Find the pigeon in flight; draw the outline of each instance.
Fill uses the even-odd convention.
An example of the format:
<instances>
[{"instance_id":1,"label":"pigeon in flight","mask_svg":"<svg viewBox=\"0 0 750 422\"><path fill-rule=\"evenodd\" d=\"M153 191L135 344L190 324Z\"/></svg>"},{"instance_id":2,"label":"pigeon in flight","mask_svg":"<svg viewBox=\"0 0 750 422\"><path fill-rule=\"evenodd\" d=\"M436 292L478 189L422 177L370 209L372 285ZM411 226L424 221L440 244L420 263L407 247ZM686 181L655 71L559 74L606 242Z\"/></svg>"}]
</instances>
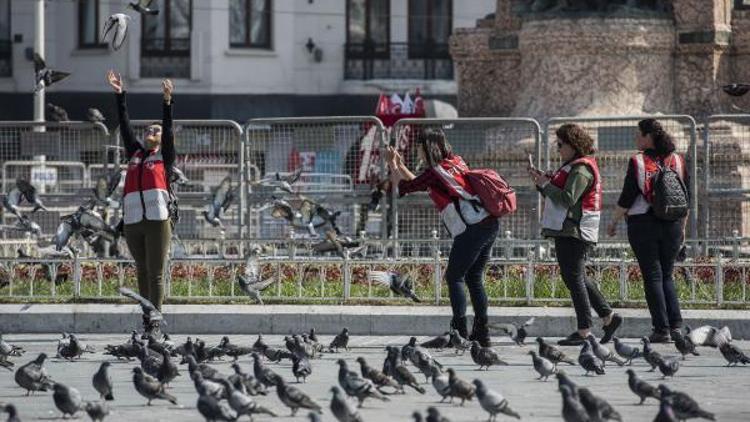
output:
<instances>
[{"instance_id":1,"label":"pigeon in flight","mask_svg":"<svg viewBox=\"0 0 750 422\"><path fill-rule=\"evenodd\" d=\"M509 335L509 336L518 346L522 346L525 344L525 340L528 334L526 328L534 324L535 318L533 317L526 321L522 324L517 324L513 323L507 324L488 324L490 328L497 329L502 331Z\"/></svg>"},{"instance_id":2,"label":"pigeon in flight","mask_svg":"<svg viewBox=\"0 0 750 422\"><path fill-rule=\"evenodd\" d=\"M34 53L33 62L34 60L35 78L35 87L34 92L37 92L44 88L49 86L64 79L70 75L70 73L49 69L47 67L45 61L38 53Z\"/></svg>"},{"instance_id":3,"label":"pigeon in flight","mask_svg":"<svg viewBox=\"0 0 750 422\"><path fill-rule=\"evenodd\" d=\"M101 39L106 40L107 35L114 30L112 37L111 44L112 48L116 51L120 49L127 35L128 24L131 17L122 13L118 13L112 15L107 19Z\"/></svg>"},{"instance_id":4,"label":"pigeon in flight","mask_svg":"<svg viewBox=\"0 0 750 422\"><path fill-rule=\"evenodd\" d=\"M407 275L401 275L395 272L383 271L371 271L368 275L369 280L390 288L391 291L397 295L405 297L417 302L421 301L414 291L414 286L411 278Z\"/></svg>"},{"instance_id":5,"label":"pigeon in flight","mask_svg":"<svg viewBox=\"0 0 750 422\"><path fill-rule=\"evenodd\" d=\"M226 176L215 190L211 200L203 214L206 221L215 227L219 227L223 229L223 225L221 219L221 213L226 212L234 199L234 191L232 188L232 177Z\"/></svg>"},{"instance_id":6,"label":"pigeon in flight","mask_svg":"<svg viewBox=\"0 0 750 422\"><path fill-rule=\"evenodd\" d=\"M722 86L722 90L727 94L731 96L738 97L744 96L746 94L750 91L750 84L740 83L735 83Z\"/></svg>"},{"instance_id":7,"label":"pigeon in flight","mask_svg":"<svg viewBox=\"0 0 750 422\"><path fill-rule=\"evenodd\" d=\"M132 2L128 4L128 8L136 11L142 15L150 15L154 16L159 14L159 10L155 9L151 9L150 6L153 2L153 0L140 0L134 3Z\"/></svg>"},{"instance_id":8,"label":"pigeon in flight","mask_svg":"<svg viewBox=\"0 0 750 422\"><path fill-rule=\"evenodd\" d=\"M153 305L153 303L136 293L132 290L128 288L124 287L120 287L119 290L120 294L136 301L141 307L143 314L148 317L148 318L151 323L163 321L163 316L159 310Z\"/></svg>"},{"instance_id":9,"label":"pigeon in flight","mask_svg":"<svg viewBox=\"0 0 750 422\"><path fill-rule=\"evenodd\" d=\"M298 181L302 173L302 168L300 167L295 171L288 175L283 177L277 172L274 176L260 180L258 184L269 187L276 188L280 189L288 193L293 193L292 185Z\"/></svg>"}]
</instances>

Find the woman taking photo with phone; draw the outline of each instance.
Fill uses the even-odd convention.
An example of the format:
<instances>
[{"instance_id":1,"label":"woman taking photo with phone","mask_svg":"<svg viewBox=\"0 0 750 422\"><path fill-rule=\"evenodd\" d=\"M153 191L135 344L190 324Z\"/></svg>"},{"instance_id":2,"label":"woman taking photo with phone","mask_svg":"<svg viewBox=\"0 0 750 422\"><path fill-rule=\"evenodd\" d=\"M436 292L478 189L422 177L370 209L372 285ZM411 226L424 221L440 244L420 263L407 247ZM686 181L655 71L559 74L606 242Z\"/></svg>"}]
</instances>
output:
<instances>
[{"instance_id":1,"label":"woman taking photo with phone","mask_svg":"<svg viewBox=\"0 0 750 422\"><path fill-rule=\"evenodd\" d=\"M110 70L106 78L116 94L120 133L129 163L127 170L123 195L123 228L127 245L136 265L139 294L150 301L160 310L163 302L164 287L162 276L171 238L169 179L170 170L175 160L174 139L172 125L172 101L173 83L167 79L162 82L163 102L163 122L150 124L143 135L143 143L136 138L130 124L126 101L124 84L120 75ZM158 328L144 315L144 328L148 331Z\"/></svg>"},{"instance_id":2,"label":"woman taking photo with phone","mask_svg":"<svg viewBox=\"0 0 750 422\"><path fill-rule=\"evenodd\" d=\"M487 324L487 298L483 283L485 268L499 230L499 221L480 206L480 200L463 174L469 169L461 157L453 153L443 131L427 129L417 135L416 144L418 159L424 166L423 172L417 177L406 166L400 154L392 147L388 147L386 158L391 171L392 185L398 187L399 196L426 190L439 212L443 223L453 240L445 275L449 291L453 315L451 325L463 338L467 338L466 302L464 283L468 287L474 311L473 328L469 340L475 340L485 347L491 345Z\"/></svg>"},{"instance_id":3,"label":"woman taking photo with phone","mask_svg":"<svg viewBox=\"0 0 750 422\"><path fill-rule=\"evenodd\" d=\"M577 319L578 330L559 342L560 345L581 345L590 333L592 324L591 311L592 306L603 322L604 335L600 342L607 343L622 323L622 317L614 313L597 286L586 277L585 266L587 252L597 243L602 196L601 180L593 146L595 141L579 125L567 124L560 127L556 132L556 143L563 165L554 173L544 173L530 166L529 175L545 199L542 221L542 236L554 238L556 255L562 278L570 292Z\"/></svg>"},{"instance_id":4,"label":"woman taking photo with phone","mask_svg":"<svg viewBox=\"0 0 750 422\"><path fill-rule=\"evenodd\" d=\"M639 152L630 159L622 191L613 218L608 227L608 235L615 236L618 222L626 218L628 239L637 260L643 276L646 299L652 319L652 332L649 338L652 343L666 343L674 331L678 331L682 325L681 311L673 277L674 264L684 240L684 232L689 199L687 190L688 174L684 158L675 152L675 144L673 138L665 131L660 123L653 119L646 119L639 122L635 142ZM676 186L684 196L684 218L666 218L654 207L658 176L662 169L670 169L682 182L682 186Z\"/></svg>"}]
</instances>

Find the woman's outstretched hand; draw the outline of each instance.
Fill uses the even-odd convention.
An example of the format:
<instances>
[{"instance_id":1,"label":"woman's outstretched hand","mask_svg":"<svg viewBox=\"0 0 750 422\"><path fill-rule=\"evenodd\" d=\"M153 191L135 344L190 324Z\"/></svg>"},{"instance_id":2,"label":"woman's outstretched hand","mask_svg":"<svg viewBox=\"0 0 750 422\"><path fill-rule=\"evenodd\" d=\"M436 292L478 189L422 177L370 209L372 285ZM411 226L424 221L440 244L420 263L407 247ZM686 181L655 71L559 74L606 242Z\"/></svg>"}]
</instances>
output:
<instances>
[{"instance_id":1,"label":"woman's outstretched hand","mask_svg":"<svg viewBox=\"0 0 750 422\"><path fill-rule=\"evenodd\" d=\"M109 70L107 74L107 79L109 84L117 94L121 94L124 89L124 85L120 74L113 71L114 70Z\"/></svg>"},{"instance_id":2,"label":"woman's outstretched hand","mask_svg":"<svg viewBox=\"0 0 750 422\"><path fill-rule=\"evenodd\" d=\"M164 101L168 103L171 102L172 94L174 87L173 82L169 79L164 79L162 82L162 87L163 91Z\"/></svg>"}]
</instances>

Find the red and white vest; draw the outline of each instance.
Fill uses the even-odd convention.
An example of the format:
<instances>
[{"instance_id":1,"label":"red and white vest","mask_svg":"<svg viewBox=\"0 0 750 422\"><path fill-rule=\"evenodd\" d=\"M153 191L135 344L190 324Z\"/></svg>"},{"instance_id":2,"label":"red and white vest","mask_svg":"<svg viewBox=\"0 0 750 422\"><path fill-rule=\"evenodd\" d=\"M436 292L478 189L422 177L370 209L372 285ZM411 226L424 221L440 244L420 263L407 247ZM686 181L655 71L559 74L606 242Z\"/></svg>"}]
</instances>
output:
<instances>
[{"instance_id":1,"label":"red and white vest","mask_svg":"<svg viewBox=\"0 0 750 422\"><path fill-rule=\"evenodd\" d=\"M582 215L579 227L581 238L586 241L596 243L598 239L600 217L602 205L602 185L597 162L594 156L586 156L571 161L556 171L549 182L560 189L564 189L567 179L572 168L579 164L586 165L592 173L594 179L592 184L582 197ZM553 201L548 196L545 201L542 219L542 228L558 231L562 230L564 222L568 216L569 208Z\"/></svg>"},{"instance_id":2,"label":"red and white vest","mask_svg":"<svg viewBox=\"0 0 750 422\"><path fill-rule=\"evenodd\" d=\"M453 238L464 232L468 225L472 225L480 222L489 216L488 212L479 205L480 200L464 176L464 172L470 170L460 156L454 154L450 157L445 159L431 169L442 179L443 189L429 189L428 193L439 212L443 223ZM459 198L455 203L454 198Z\"/></svg>"},{"instance_id":3,"label":"red and white vest","mask_svg":"<svg viewBox=\"0 0 750 422\"><path fill-rule=\"evenodd\" d=\"M144 219L154 221L163 221L169 219L168 205L169 199L167 183L167 176L162 155L160 151L147 152L144 160L144 153L141 149L131 156L125 179L123 207L123 224L132 224L137 223Z\"/></svg>"},{"instance_id":4,"label":"red and white vest","mask_svg":"<svg viewBox=\"0 0 750 422\"><path fill-rule=\"evenodd\" d=\"M630 158L636 170L636 179L640 193L628 211L628 215L636 215L645 214L650 210L653 194L653 179L659 169L658 162L652 157L641 152ZM672 153L661 160L665 166L675 171L684 182L685 179L685 171L684 158L678 154Z\"/></svg>"}]
</instances>

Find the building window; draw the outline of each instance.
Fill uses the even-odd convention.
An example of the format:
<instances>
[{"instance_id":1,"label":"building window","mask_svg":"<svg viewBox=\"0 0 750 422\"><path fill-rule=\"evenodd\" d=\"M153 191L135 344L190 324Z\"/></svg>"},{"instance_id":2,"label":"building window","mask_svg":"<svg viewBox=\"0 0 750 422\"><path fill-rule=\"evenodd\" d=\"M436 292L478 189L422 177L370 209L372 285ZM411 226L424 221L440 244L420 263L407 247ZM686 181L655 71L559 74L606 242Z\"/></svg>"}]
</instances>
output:
<instances>
[{"instance_id":1,"label":"building window","mask_svg":"<svg viewBox=\"0 0 750 422\"><path fill-rule=\"evenodd\" d=\"M272 0L229 0L229 15L230 47L237 48L260 48L271 49L271 32Z\"/></svg>"},{"instance_id":2,"label":"building window","mask_svg":"<svg viewBox=\"0 0 750 422\"><path fill-rule=\"evenodd\" d=\"M141 77L149 77L190 78L190 56L192 13L192 0L155 0L151 6L159 9L160 13L155 16L145 15L142 20L141 57Z\"/></svg>"},{"instance_id":3,"label":"building window","mask_svg":"<svg viewBox=\"0 0 750 422\"><path fill-rule=\"evenodd\" d=\"M110 14L110 7L108 1L94 0L79 0L79 48L106 48L106 44L100 40L100 35L104 24Z\"/></svg>"},{"instance_id":4,"label":"building window","mask_svg":"<svg viewBox=\"0 0 750 422\"><path fill-rule=\"evenodd\" d=\"M452 29L452 0L409 0L409 21L408 33L409 53L410 57L419 58L427 57L432 58L439 58L449 57L448 44Z\"/></svg>"},{"instance_id":5,"label":"building window","mask_svg":"<svg viewBox=\"0 0 750 422\"><path fill-rule=\"evenodd\" d=\"M346 14L347 18L347 55L352 56L385 57L389 54L390 32L390 0L347 0Z\"/></svg>"},{"instance_id":6,"label":"building window","mask_svg":"<svg viewBox=\"0 0 750 422\"><path fill-rule=\"evenodd\" d=\"M0 0L0 77L8 77L12 76L12 53L11 30L10 0Z\"/></svg>"}]
</instances>

